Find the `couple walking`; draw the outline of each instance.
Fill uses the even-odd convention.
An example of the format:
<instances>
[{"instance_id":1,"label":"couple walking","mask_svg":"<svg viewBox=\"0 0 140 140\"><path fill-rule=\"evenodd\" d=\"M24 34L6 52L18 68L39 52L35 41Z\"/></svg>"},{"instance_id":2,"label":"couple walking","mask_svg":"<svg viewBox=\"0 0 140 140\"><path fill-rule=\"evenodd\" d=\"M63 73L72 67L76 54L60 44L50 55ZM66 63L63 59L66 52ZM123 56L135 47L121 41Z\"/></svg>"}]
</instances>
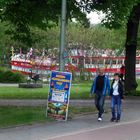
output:
<instances>
[{"instance_id":1,"label":"couple walking","mask_svg":"<svg viewBox=\"0 0 140 140\"><path fill-rule=\"evenodd\" d=\"M104 74L104 70L103 69L99 69L98 74L95 78L93 84L91 88L91 94L94 94L95 92L95 105L98 111L98 121L102 121L102 119L104 111L104 104L106 93L108 90L108 94L111 98L111 108L112 116L110 121L113 122L119 122L121 117L121 99L123 99L123 85L120 79L120 77L119 73L115 73L114 76L112 83L110 88L110 81L107 75Z\"/></svg>"}]
</instances>

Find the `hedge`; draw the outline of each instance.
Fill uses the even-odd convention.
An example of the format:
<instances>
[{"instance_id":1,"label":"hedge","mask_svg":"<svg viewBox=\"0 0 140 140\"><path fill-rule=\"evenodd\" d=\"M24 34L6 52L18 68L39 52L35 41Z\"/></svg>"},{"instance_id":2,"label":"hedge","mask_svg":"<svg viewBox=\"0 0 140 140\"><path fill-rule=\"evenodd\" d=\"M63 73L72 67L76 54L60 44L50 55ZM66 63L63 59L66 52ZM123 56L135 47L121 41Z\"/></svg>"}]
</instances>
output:
<instances>
[{"instance_id":1,"label":"hedge","mask_svg":"<svg viewBox=\"0 0 140 140\"><path fill-rule=\"evenodd\" d=\"M0 83L15 83L24 82L25 80L25 78L21 73L13 72L12 71L5 68L0 68Z\"/></svg>"}]
</instances>

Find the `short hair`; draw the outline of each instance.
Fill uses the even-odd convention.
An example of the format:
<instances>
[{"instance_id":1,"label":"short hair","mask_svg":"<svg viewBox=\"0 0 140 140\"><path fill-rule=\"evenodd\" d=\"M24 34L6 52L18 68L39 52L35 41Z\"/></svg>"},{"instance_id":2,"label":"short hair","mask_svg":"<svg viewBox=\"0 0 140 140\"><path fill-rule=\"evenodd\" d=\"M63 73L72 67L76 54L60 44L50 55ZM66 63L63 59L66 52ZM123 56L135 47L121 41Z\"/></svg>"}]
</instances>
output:
<instances>
[{"instance_id":1,"label":"short hair","mask_svg":"<svg viewBox=\"0 0 140 140\"><path fill-rule=\"evenodd\" d=\"M114 76L116 76L120 77L120 74L119 73L115 73Z\"/></svg>"}]
</instances>

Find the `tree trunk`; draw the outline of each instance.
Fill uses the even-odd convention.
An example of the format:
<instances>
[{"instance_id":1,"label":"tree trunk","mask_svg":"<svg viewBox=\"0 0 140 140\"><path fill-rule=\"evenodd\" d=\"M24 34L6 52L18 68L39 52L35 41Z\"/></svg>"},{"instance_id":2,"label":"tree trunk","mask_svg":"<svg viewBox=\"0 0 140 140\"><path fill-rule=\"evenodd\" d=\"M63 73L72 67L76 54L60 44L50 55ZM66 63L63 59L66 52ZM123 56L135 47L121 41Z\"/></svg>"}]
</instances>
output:
<instances>
[{"instance_id":1,"label":"tree trunk","mask_svg":"<svg viewBox=\"0 0 140 140\"><path fill-rule=\"evenodd\" d=\"M125 47L126 51L125 70L126 70L125 75L125 91L128 92L135 91L137 86L135 73L136 57L137 41L137 37L139 24L140 16L140 4L139 4L133 8L131 15L129 18L127 25L127 35Z\"/></svg>"}]
</instances>

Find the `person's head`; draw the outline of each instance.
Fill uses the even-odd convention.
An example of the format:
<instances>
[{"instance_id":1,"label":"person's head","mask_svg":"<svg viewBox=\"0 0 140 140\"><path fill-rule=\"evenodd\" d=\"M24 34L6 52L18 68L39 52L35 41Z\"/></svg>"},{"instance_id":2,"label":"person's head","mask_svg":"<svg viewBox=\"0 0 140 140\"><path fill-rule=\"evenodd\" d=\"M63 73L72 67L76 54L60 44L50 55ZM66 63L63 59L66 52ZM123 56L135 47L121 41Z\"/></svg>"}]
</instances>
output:
<instances>
[{"instance_id":1,"label":"person's head","mask_svg":"<svg viewBox=\"0 0 140 140\"><path fill-rule=\"evenodd\" d=\"M104 69L103 68L99 68L98 70L98 74L102 76L103 74L104 76Z\"/></svg>"},{"instance_id":2,"label":"person's head","mask_svg":"<svg viewBox=\"0 0 140 140\"><path fill-rule=\"evenodd\" d=\"M114 76L114 78L117 82L120 78L120 74L119 73L115 73Z\"/></svg>"}]
</instances>

